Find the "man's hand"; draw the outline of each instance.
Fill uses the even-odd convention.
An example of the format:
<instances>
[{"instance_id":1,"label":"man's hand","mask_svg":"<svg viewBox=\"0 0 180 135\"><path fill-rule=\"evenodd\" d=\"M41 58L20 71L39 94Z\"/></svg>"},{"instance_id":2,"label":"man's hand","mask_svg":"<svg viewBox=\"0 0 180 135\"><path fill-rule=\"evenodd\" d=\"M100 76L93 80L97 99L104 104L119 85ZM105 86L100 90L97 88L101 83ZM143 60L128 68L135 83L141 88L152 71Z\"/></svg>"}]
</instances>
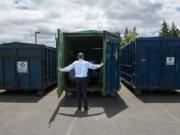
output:
<instances>
[{"instance_id":1,"label":"man's hand","mask_svg":"<svg viewBox=\"0 0 180 135\"><path fill-rule=\"evenodd\" d=\"M62 68L60 67L58 67L57 70L62 71Z\"/></svg>"},{"instance_id":2,"label":"man's hand","mask_svg":"<svg viewBox=\"0 0 180 135\"><path fill-rule=\"evenodd\" d=\"M100 64L101 68L104 64L102 63Z\"/></svg>"}]
</instances>

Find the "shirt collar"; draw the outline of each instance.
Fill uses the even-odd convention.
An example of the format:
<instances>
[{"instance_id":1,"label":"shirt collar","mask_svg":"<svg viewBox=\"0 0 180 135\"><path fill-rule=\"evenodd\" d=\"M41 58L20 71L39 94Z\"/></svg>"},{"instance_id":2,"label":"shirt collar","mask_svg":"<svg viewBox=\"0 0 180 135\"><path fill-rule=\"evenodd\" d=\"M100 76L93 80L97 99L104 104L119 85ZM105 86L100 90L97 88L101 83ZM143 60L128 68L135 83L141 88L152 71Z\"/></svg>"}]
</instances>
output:
<instances>
[{"instance_id":1,"label":"shirt collar","mask_svg":"<svg viewBox=\"0 0 180 135\"><path fill-rule=\"evenodd\" d=\"M79 61L83 61L83 59L79 59Z\"/></svg>"}]
</instances>

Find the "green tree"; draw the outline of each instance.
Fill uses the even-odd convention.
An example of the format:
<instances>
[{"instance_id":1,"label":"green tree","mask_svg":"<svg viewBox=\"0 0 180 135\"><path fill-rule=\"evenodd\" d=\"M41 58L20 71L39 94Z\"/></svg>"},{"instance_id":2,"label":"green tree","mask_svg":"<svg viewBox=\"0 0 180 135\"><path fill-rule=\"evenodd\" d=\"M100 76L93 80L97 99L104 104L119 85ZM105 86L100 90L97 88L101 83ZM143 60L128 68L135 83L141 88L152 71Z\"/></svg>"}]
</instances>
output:
<instances>
[{"instance_id":1,"label":"green tree","mask_svg":"<svg viewBox=\"0 0 180 135\"><path fill-rule=\"evenodd\" d=\"M122 46L123 46L127 44L132 41L134 41L137 37L138 35L136 31L136 27L135 26L131 32L126 26L125 30L124 35L122 39Z\"/></svg>"},{"instance_id":2,"label":"green tree","mask_svg":"<svg viewBox=\"0 0 180 135\"><path fill-rule=\"evenodd\" d=\"M125 30L124 35L127 35L129 32L129 30L126 26Z\"/></svg>"},{"instance_id":3,"label":"green tree","mask_svg":"<svg viewBox=\"0 0 180 135\"><path fill-rule=\"evenodd\" d=\"M171 28L169 32L169 35L172 37L178 37L179 35L179 31L174 22L172 22Z\"/></svg>"},{"instance_id":4,"label":"green tree","mask_svg":"<svg viewBox=\"0 0 180 135\"><path fill-rule=\"evenodd\" d=\"M165 20L164 20L161 26L161 28L159 34L160 37L165 37L169 36L169 26L166 22Z\"/></svg>"},{"instance_id":5,"label":"green tree","mask_svg":"<svg viewBox=\"0 0 180 135\"><path fill-rule=\"evenodd\" d=\"M136 26L134 26L133 29L133 33L137 38L138 33L137 32Z\"/></svg>"}]
</instances>

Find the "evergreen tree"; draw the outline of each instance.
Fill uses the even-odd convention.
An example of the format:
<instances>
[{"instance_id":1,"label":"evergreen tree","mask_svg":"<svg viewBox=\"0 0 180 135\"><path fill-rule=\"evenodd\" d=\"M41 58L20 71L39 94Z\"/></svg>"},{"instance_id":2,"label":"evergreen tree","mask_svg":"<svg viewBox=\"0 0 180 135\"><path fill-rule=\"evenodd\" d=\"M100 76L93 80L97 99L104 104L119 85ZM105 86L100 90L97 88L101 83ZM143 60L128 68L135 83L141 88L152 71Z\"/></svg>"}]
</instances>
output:
<instances>
[{"instance_id":1,"label":"evergreen tree","mask_svg":"<svg viewBox=\"0 0 180 135\"><path fill-rule=\"evenodd\" d=\"M134 25L133 30L134 35L138 36L136 35L138 35L137 32L136 25L135 27Z\"/></svg>"},{"instance_id":2,"label":"evergreen tree","mask_svg":"<svg viewBox=\"0 0 180 135\"><path fill-rule=\"evenodd\" d=\"M169 34L170 36L174 37L178 37L179 33L179 31L174 22L172 22L171 28Z\"/></svg>"},{"instance_id":3,"label":"evergreen tree","mask_svg":"<svg viewBox=\"0 0 180 135\"><path fill-rule=\"evenodd\" d=\"M127 35L129 32L128 28L126 26L125 30L124 35Z\"/></svg>"},{"instance_id":4,"label":"evergreen tree","mask_svg":"<svg viewBox=\"0 0 180 135\"><path fill-rule=\"evenodd\" d=\"M137 30L135 25L133 28L133 40L135 40L136 39L138 35Z\"/></svg>"},{"instance_id":5,"label":"evergreen tree","mask_svg":"<svg viewBox=\"0 0 180 135\"><path fill-rule=\"evenodd\" d=\"M165 20L164 20L161 26L161 31L160 29L159 36L161 37L165 37L169 36L169 26L166 22Z\"/></svg>"}]
</instances>

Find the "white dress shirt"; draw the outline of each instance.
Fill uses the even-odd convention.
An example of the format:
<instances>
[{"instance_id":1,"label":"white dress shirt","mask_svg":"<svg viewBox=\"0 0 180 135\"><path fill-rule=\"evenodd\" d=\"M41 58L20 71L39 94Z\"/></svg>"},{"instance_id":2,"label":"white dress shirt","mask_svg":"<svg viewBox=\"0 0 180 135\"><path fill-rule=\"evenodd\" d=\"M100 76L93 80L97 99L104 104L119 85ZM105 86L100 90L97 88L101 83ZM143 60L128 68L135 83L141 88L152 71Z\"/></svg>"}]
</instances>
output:
<instances>
[{"instance_id":1,"label":"white dress shirt","mask_svg":"<svg viewBox=\"0 0 180 135\"><path fill-rule=\"evenodd\" d=\"M80 59L73 62L73 63L68 66L61 69L62 72L68 72L74 69L75 73L75 77L82 78L87 77L88 71L88 69L90 69L94 70L102 67L102 64L93 64L89 62L82 59Z\"/></svg>"}]
</instances>

